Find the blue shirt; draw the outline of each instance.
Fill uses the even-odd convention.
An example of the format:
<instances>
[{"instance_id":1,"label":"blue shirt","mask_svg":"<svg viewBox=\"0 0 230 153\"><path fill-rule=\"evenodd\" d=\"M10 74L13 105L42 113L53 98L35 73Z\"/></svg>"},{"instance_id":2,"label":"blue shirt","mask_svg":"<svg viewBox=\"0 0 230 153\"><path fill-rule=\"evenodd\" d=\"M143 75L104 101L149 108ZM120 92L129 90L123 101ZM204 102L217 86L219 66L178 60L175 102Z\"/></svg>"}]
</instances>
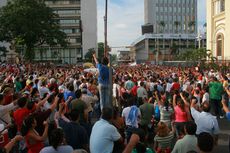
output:
<instances>
[{"instance_id":1,"label":"blue shirt","mask_svg":"<svg viewBox=\"0 0 230 153\"><path fill-rule=\"evenodd\" d=\"M114 145L114 141L120 140L121 136L115 127L112 125L107 121L103 119L99 119L101 120L97 121L93 127L92 132L90 138L90 152L93 153L112 153L112 152Z\"/></svg>"},{"instance_id":2,"label":"blue shirt","mask_svg":"<svg viewBox=\"0 0 230 153\"><path fill-rule=\"evenodd\" d=\"M106 85L110 84L109 83L109 68L106 66L101 64L97 64L97 69L98 67L99 73L98 80L99 84Z\"/></svg>"},{"instance_id":3,"label":"blue shirt","mask_svg":"<svg viewBox=\"0 0 230 153\"><path fill-rule=\"evenodd\" d=\"M226 112L227 119L230 120L230 112L228 112L227 114Z\"/></svg>"},{"instance_id":4,"label":"blue shirt","mask_svg":"<svg viewBox=\"0 0 230 153\"><path fill-rule=\"evenodd\" d=\"M196 134L198 135L203 132L206 132L212 135L215 135L219 133L219 128L217 120L215 116L214 116L209 113L205 112L200 112L193 108L191 108L191 113L197 126L197 129Z\"/></svg>"},{"instance_id":5,"label":"blue shirt","mask_svg":"<svg viewBox=\"0 0 230 153\"><path fill-rule=\"evenodd\" d=\"M76 99L76 96L74 92L69 91L65 91L64 94L64 100L67 101L70 96L74 99Z\"/></svg>"}]
</instances>

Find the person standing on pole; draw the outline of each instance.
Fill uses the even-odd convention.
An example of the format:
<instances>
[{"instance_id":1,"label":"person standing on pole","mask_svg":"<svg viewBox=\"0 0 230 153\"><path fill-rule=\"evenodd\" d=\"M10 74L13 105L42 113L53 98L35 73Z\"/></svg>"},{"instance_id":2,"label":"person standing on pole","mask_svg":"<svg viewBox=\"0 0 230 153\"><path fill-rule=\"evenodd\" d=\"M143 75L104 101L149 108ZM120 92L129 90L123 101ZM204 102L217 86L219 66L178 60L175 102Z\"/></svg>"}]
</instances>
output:
<instances>
[{"instance_id":1,"label":"person standing on pole","mask_svg":"<svg viewBox=\"0 0 230 153\"><path fill-rule=\"evenodd\" d=\"M100 102L100 106L101 110L106 107L108 107L112 108L112 101L108 100L110 99L109 97L110 93L109 86L109 70L108 63L109 61L107 57L103 57L101 61L101 63L99 63L96 57L96 53L94 53L93 56L94 60L96 64L96 66L98 70L98 82L99 86Z\"/></svg>"}]
</instances>

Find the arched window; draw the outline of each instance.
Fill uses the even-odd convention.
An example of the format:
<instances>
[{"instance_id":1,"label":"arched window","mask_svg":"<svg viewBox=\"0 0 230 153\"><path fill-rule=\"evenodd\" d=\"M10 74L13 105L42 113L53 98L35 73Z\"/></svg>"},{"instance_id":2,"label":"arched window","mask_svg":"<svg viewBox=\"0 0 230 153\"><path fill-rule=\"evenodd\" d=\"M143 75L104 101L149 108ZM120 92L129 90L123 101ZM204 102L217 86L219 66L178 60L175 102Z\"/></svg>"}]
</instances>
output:
<instances>
[{"instance_id":1,"label":"arched window","mask_svg":"<svg viewBox=\"0 0 230 153\"><path fill-rule=\"evenodd\" d=\"M217 37L217 53L216 51L217 55L218 56L222 56L224 51L224 38L223 34L218 34Z\"/></svg>"}]
</instances>

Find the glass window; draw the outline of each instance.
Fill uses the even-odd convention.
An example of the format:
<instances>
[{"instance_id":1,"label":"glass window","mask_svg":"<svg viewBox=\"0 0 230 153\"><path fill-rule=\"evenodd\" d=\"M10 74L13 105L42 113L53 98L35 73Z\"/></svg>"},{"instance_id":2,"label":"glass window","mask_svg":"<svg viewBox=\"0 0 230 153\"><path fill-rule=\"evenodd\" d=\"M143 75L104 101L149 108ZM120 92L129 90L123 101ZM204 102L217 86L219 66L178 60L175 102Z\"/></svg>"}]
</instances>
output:
<instances>
[{"instance_id":1,"label":"glass window","mask_svg":"<svg viewBox=\"0 0 230 153\"><path fill-rule=\"evenodd\" d=\"M214 2L214 10L215 8L214 12L215 10L215 15L216 15L224 11L225 11L225 0L216 0L218 1Z\"/></svg>"},{"instance_id":2,"label":"glass window","mask_svg":"<svg viewBox=\"0 0 230 153\"><path fill-rule=\"evenodd\" d=\"M60 15L71 15L80 14L80 10L57 10L54 12Z\"/></svg>"},{"instance_id":3,"label":"glass window","mask_svg":"<svg viewBox=\"0 0 230 153\"><path fill-rule=\"evenodd\" d=\"M217 56L222 56L223 50L223 41L224 43L223 39L224 39L222 34L219 34L217 37Z\"/></svg>"},{"instance_id":4,"label":"glass window","mask_svg":"<svg viewBox=\"0 0 230 153\"><path fill-rule=\"evenodd\" d=\"M61 19L60 22L60 24L79 24L80 22L80 20L74 19L76 20L66 19Z\"/></svg>"}]
</instances>

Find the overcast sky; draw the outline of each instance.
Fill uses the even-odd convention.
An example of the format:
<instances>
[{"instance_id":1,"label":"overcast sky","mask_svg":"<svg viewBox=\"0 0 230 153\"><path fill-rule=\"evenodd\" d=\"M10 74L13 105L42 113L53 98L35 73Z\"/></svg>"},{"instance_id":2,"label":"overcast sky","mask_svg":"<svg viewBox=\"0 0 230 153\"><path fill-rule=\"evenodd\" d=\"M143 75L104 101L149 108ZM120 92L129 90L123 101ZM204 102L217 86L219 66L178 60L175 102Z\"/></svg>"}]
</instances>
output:
<instances>
[{"instance_id":1,"label":"overcast sky","mask_svg":"<svg viewBox=\"0 0 230 153\"><path fill-rule=\"evenodd\" d=\"M136 39L140 36L141 36L141 27L144 23L144 0L108 0L109 2L109 6L108 11L109 9L108 18L108 41L109 45L113 47L124 46L128 46ZM98 2L98 41L104 41L104 20L103 22L105 0L97 0ZM205 6L206 0L197 0L198 2L198 25L199 25L201 29L206 21L206 4Z\"/></svg>"}]
</instances>

